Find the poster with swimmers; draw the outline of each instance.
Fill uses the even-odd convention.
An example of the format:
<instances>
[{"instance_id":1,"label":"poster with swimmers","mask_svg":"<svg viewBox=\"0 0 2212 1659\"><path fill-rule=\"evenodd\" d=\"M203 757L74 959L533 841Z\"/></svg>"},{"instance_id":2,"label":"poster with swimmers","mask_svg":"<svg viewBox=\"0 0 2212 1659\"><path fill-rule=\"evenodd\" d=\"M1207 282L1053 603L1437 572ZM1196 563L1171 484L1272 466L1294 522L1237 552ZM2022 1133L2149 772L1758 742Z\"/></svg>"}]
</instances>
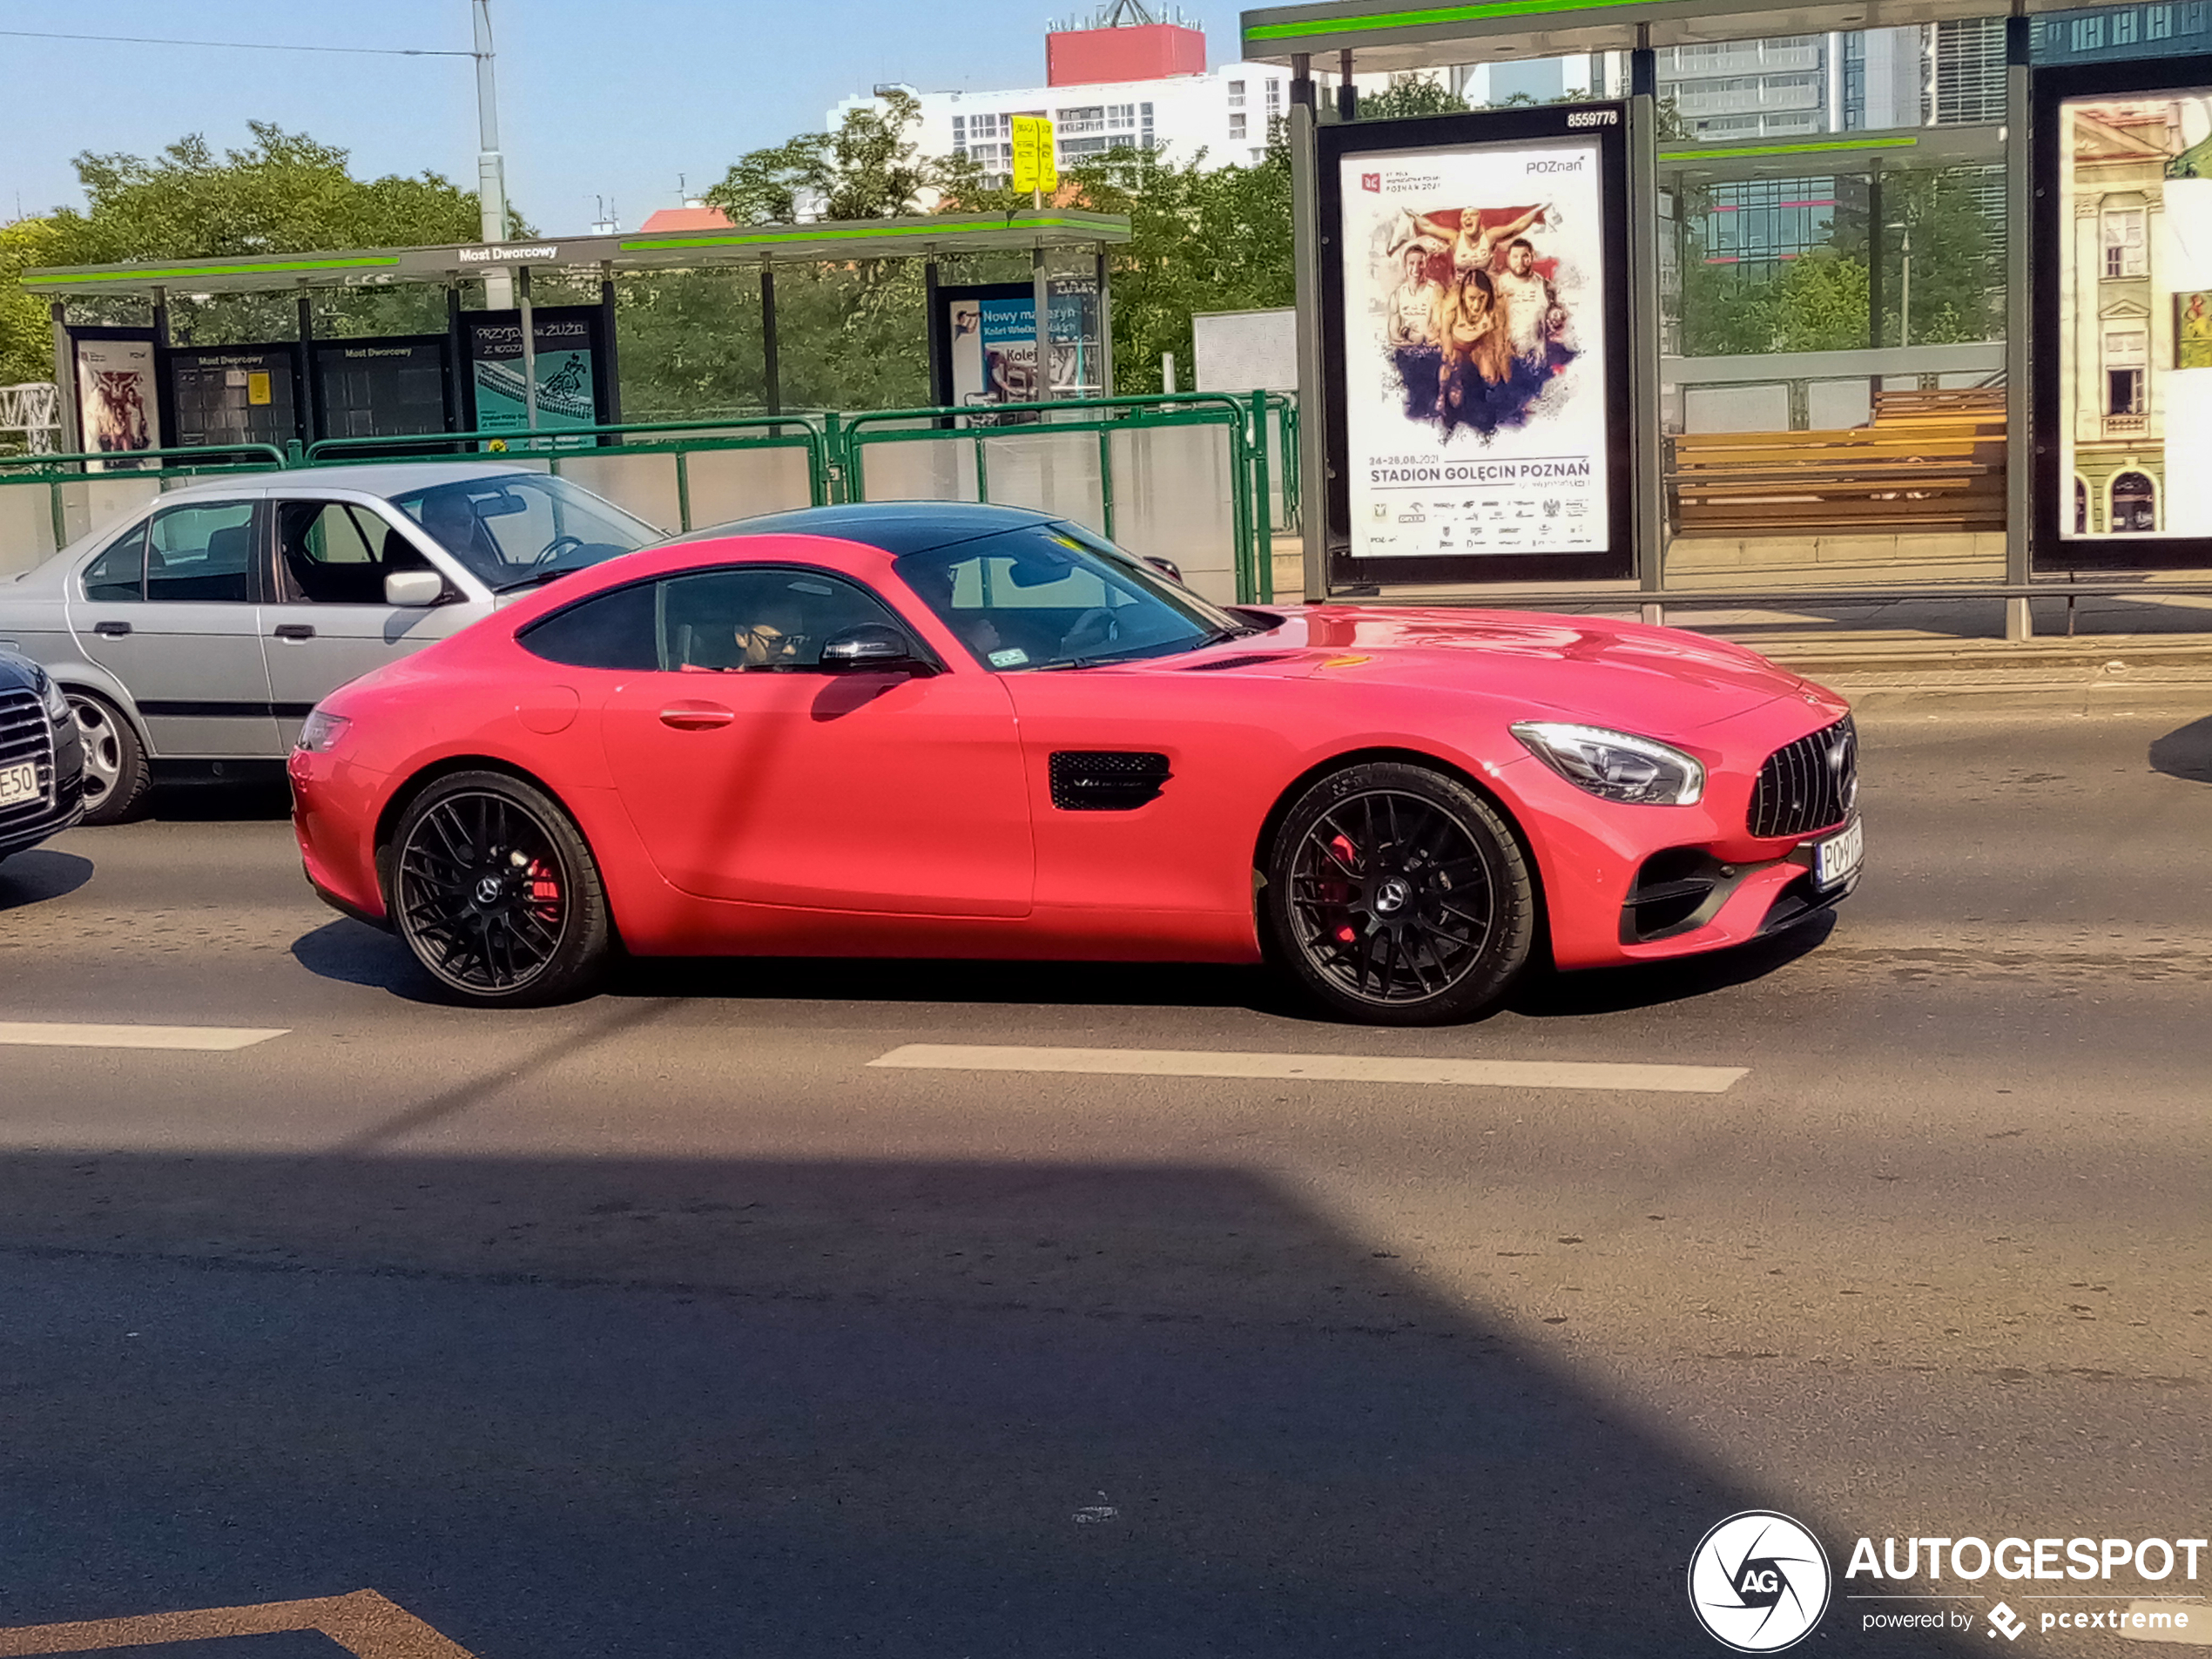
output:
<instances>
[{"instance_id":1,"label":"poster with swimmers","mask_svg":"<svg viewBox=\"0 0 2212 1659\"><path fill-rule=\"evenodd\" d=\"M1608 294L1602 155L1598 138L1568 136L1465 148L1358 152L1337 158L1350 553L1355 559L1538 556L1611 551Z\"/></svg>"}]
</instances>

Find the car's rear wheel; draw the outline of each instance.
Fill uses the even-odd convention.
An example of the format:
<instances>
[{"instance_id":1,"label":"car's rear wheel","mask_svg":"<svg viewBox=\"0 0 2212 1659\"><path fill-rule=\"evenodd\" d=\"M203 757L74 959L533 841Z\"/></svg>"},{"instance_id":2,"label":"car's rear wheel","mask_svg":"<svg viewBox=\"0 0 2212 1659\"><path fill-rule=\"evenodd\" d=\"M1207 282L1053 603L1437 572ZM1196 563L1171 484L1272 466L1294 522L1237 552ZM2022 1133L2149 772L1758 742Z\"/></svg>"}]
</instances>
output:
<instances>
[{"instance_id":1,"label":"car's rear wheel","mask_svg":"<svg viewBox=\"0 0 2212 1659\"><path fill-rule=\"evenodd\" d=\"M1453 776L1414 765L1386 762L1350 765L1320 779L1291 806L1270 847L1261 904L1271 956L1311 997L1339 1017L1375 1024L1429 1025L1468 1018L1501 996L1527 962L1534 941L1537 906L1527 860L1511 828L1487 799Z\"/></svg>"},{"instance_id":2,"label":"car's rear wheel","mask_svg":"<svg viewBox=\"0 0 2212 1659\"><path fill-rule=\"evenodd\" d=\"M71 691L66 696L84 753L84 823L105 826L126 821L140 811L152 779L144 745L128 718L105 699L91 693Z\"/></svg>"},{"instance_id":3,"label":"car's rear wheel","mask_svg":"<svg viewBox=\"0 0 2212 1659\"><path fill-rule=\"evenodd\" d=\"M505 773L469 771L435 780L408 805L398 822L389 863L388 910L401 935L420 964L455 999L486 1007L535 1006L573 997L588 988L605 968L613 941L609 909L596 860L567 813L544 792Z\"/></svg>"}]
</instances>

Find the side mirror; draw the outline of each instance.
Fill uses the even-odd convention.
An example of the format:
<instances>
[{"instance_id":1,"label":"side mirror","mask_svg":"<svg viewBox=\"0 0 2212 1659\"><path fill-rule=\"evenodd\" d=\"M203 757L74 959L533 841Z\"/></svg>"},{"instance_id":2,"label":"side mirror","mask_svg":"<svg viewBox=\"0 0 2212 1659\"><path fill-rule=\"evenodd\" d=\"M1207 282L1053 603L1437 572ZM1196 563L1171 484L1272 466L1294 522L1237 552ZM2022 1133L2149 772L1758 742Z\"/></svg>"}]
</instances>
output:
<instances>
[{"instance_id":1,"label":"side mirror","mask_svg":"<svg viewBox=\"0 0 2212 1659\"><path fill-rule=\"evenodd\" d=\"M438 604L445 592L445 581L436 571L424 570L389 571L384 578L384 600L388 606L406 608L428 608Z\"/></svg>"},{"instance_id":2,"label":"side mirror","mask_svg":"<svg viewBox=\"0 0 2212 1659\"><path fill-rule=\"evenodd\" d=\"M1184 584L1184 578L1179 566L1167 558L1153 556L1144 556L1144 562L1179 584Z\"/></svg>"},{"instance_id":3,"label":"side mirror","mask_svg":"<svg viewBox=\"0 0 2212 1659\"><path fill-rule=\"evenodd\" d=\"M882 624L869 624L852 628L828 639L820 650L819 666L826 671L896 670L930 671L928 665L918 656L913 640L900 628Z\"/></svg>"}]
</instances>

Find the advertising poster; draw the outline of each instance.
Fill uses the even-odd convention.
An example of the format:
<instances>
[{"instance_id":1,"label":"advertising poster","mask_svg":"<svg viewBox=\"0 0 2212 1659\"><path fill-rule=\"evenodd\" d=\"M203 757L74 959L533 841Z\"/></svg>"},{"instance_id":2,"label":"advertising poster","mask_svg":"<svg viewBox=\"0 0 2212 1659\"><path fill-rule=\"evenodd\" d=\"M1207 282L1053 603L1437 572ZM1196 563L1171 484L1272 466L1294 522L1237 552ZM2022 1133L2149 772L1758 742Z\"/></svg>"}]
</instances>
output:
<instances>
[{"instance_id":1,"label":"advertising poster","mask_svg":"<svg viewBox=\"0 0 2212 1659\"><path fill-rule=\"evenodd\" d=\"M559 316L539 313L533 320L538 429L554 431L598 424L594 362L596 339L591 315ZM529 425L519 320L509 313L470 317L469 340L475 428L489 431L524 430Z\"/></svg>"},{"instance_id":2,"label":"advertising poster","mask_svg":"<svg viewBox=\"0 0 2212 1659\"><path fill-rule=\"evenodd\" d=\"M2060 246L2057 518L2061 542L2141 541L2154 563L2157 543L2212 537L2212 481L2202 462L2212 450L2212 87L2069 98L2059 104Z\"/></svg>"},{"instance_id":3,"label":"advertising poster","mask_svg":"<svg viewBox=\"0 0 2212 1659\"><path fill-rule=\"evenodd\" d=\"M1354 559L1595 553L1611 551L1606 252L1601 150L1597 139L1567 137L1463 148L1353 152L1339 159L1344 383L1349 487L1349 551Z\"/></svg>"},{"instance_id":4,"label":"advertising poster","mask_svg":"<svg viewBox=\"0 0 2212 1659\"><path fill-rule=\"evenodd\" d=\"M79 448L85 454L116 455L161 448L154 343L151 336L141 339L78 337L75 341L78 401L81 429ZM89 462L94 471L138 463Z\"/></svg>"},{"instance_id":5,"label":"advertising poster","mask_svg":"<svg viewBox=\"0 0 2212 1659\"><path fill-rule=\"evenodd\" d=\"M1094 278L1073 276L1052 279L1049 300L1052 361L1049 389L1041 389L1037 373L1034 290L1024 283L941 290L945 319L942 337L948 360L941 376L941 395L951 403L975 407L1096 395L1101 388L1096 285Z\"/></svg>"}]
</instances>

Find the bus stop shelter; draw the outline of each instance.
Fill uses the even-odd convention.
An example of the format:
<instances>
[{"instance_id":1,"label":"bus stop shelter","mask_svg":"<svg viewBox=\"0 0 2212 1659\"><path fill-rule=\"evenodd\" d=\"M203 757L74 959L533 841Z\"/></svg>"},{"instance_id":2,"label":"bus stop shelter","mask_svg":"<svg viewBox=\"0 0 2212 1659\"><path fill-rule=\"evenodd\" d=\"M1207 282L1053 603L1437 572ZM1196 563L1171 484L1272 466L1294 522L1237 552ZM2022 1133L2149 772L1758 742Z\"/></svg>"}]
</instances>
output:
<instances>
[{"instance_id":1,"label":"bus stop shelter","mask_svg":"<svg viewBox=\"0 0 2212 1659\"><path fill-rule=\"evenodd\" d=\"M146 356L167 353L171 300L226 294L291 294L298 299L298 340L276 343L292 354L300 438L307 443L334 434L318 429L312 300L318 291L368 289L409 284L443 288L448 297L448 335L415 342L439 347L448 378L457 378L469 356L462 332L479 314L462 310L465 283L507 279L516 302L505 325L519 361L512 375L516 428L536 431L544 412L537 357L543 320L532 302L532 277L556 274L599 282L597 307L565 307L579 338L597 344L589 372L600 393L586 426L619 422L614 319L615 282L624 274L732 267L759 270L763 311L763 351L768 413L781 414L774 280L779 266L916 258L926 261L931 328L940 326L934 298L938 260L952 256L1027 253L1031 257L1040 361L1049 353L1048 260L1054 255L1089 255L1096 275L1102 389L1111 395L1111 320L1106 250L1130 239L1127 218L1049 206L1003 213L964 213L535 239L499 244L311 252L276 255L30 270L21 286L51 300L63 433L84 432L78 353L66 314L71 299L124 296L145 301L153 310ZM273 398L273 375L234 348L221 372L263 402ZM448 430L468 400L448 394Z\"/></svg>"},{"instance_id":2,"label":"bus stop shelter","mask_svg":"<svg viewBox=\"0 0 2212 1659\"><path fill-rule=\"evenodd\" d=\"M1869 181L1872 236L1882 235L1881 181L1904 168L1974 170L2001 183L2006 323L1986 347L1955 348L1959 367L1983 373L1978 446L1961 441L1955 472L1972 475L1966 495L1987 485L1986 523L2002 526L2002 569L1986 556L1970 586L1974 597L2005 600L2007 636L2028 635L2030 588L2038 572L2052 577L2060 536L2051 527L2060 486L2050 482L2060 446L2052 436L2060 396L2054 307L2101 274L2090 256L2065 243L2069 267L2061 274L2056 156L2053 98L2076 90L2067 71L2046 75L2031 51L2035 14L2066 10L2054 0L1832 0L1784 9L1763 0L1510 0L1409 7L1401 0L1328 0L1246 10L1242 17L1242 56L1291 70L1290 136L1292 158L1305 478L1304 561L1308 598L1374 594L1373 570L1399 571L1383 582L1424 582L1435 597L1468 597L1490 577L1478 559L1459 559L1454 577L1406 576L1414 560L1355 559L1369 509L1353 524L1345 471L1345 331L1374 330L1375 298L1347 325L1362 295L1345 300L1355 224L1344 202L1391 185L1383 167L1359 174L1354 155L1371 151L1378 165L1443 151L1451 124L1499 119L1501 112L1355 125L1354 72L1413 71L1601 52L1625 53L1629 71L1625 100L1593 91L1587 113L1504 111L1534 132L1618 120L1625 130L1625 199L1605 215L1617 220L1625 270L1606 274L1622 307L1613 358L1626 357L1616 469L1624 489L1622 579L1598 584L1566 580L1572 561L1522 559L1526 577L1508 602L1588 600L1602 585L1659 619L1664 604L1725 599L1755 603L1765 597L1738 583L1723 595L1703 592L1687 563L1668 571L1669 537L1710 502L1683 480L1701 452L1676 435L1684 380L1759 374L1757 361L1670 356L1662 373L1662 268L1669 206L1666 191L1844 172ZM1661 136L1659 52L1769 38L2003 18L2002 120L1689 143ZM1865 351L1851 354L1862 390L1924 361L1881 339L1883 257L1878 239L1868 260L1874 286L1868 309L1873 333ZM2212 78L2202 57L2121 71L2115 97L2141 96L2150 88L2186 87L2195 123L2206 105L2195 91ZM1887 491L1866 490L1858 504L1872 528L1884 502L1893 516L1907 516L1906 503L1929 496L1907 483ZM2162 540L2167 563L2192 578L2208 565L2212 540ZM1776 360L1773 379L1791 381L1796 426L1804 426L1804 381L1833 367ZM1339 77L1337 121L1332 125L1317 103L1316 71ZM1924 392L1916 411L1966 407L1970 395ZM2131 414L2102 413L2105 434L2133 435ZM1774 469L1819 447L1801 442L1765 458ZM1768 484L1769 513L1781 513L1790 486ZM1348 137L1366 127L1401 129L1393 156L1389 136ZM2099 569L2098 547L2075 541L2081 563ZM2067 393L2094 379L2069 364ZM2107 568L2123 568L2106 539ZM2094 210L2077 200L2069 219L2090 213ZM1872 424L1880 424L1884 397L1878 392ZM2178 355L2166 368L2186 369L2192 360ZM1915 580L1912 593L1932 593L1934 586ZM1824 435L1784 432L1782 437L1809 440ZM2035 296L2035 326L2028 326L2029 296Z\"/></svg>"}]
</instances>

